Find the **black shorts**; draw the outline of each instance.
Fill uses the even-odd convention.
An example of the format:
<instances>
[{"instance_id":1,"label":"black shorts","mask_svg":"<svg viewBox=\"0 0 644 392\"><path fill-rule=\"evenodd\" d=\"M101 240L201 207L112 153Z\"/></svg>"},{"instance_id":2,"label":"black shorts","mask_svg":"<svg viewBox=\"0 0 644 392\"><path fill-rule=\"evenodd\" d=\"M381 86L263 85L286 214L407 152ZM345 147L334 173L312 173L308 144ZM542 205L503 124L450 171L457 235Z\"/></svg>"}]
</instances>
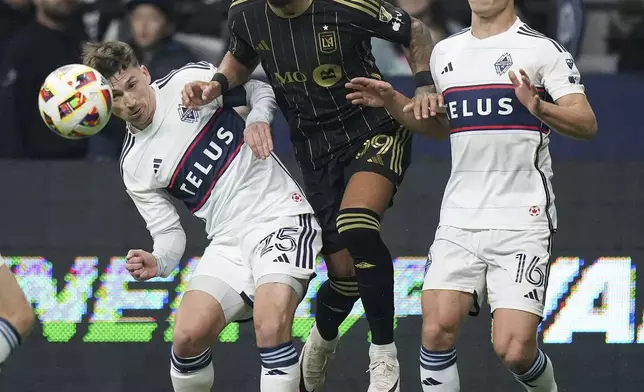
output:
<instances>
[{"instance_id":1,"label":"black shorts","mask_svg":"<svg viewBox=\"0 0 644 392\"><path fill-rule=\"evenodd\" d=\"M312 170L302 169L303 183L307 198L314 210L322 229L323 240L322 254L327 255L335 253L345 248L339 239L339 235L336 228L336 221L347 183L353 174L360 172L372 172L380 174L390 180L396 188L402 183L405 173L411 162L411 154L412 136L410 131L400 127L400 129L365 137L363 143L357 142L337 155L326 165ZM390 206L394 203L391 199Z\"/></svg>"}]
</instances>

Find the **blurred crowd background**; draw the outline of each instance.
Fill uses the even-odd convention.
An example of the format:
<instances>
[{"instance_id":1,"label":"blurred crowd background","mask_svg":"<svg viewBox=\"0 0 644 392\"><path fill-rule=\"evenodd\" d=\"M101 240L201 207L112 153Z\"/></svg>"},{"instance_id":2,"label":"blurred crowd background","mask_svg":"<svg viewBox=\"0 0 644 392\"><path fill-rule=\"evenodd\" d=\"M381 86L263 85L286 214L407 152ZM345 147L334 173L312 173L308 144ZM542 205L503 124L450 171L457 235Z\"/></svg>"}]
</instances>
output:
<instances>
[{"instance_id":1,"label":"blurred crowd background","mask_svg":"<svg viewBox=\"0 0 644 392\"><path fill-rule=\"evenodd\" d=\"M75 159L106 160L118 158L124 134L124 124L114 117L107 128L96 137L78 141L69 141L55 135L45 127L38 113L37 96L40 85L51 71L62 65L79 62L83 42L116 39L132 43L141 62L149 68L153 78L159 78L190 61L207 60L217 65L227 49L228 37L226 19L230 0L0 0L0 158L35 160L40 159ZM582 74L597 73L628 73L644 75L644 0L516 0L522 19L533 28L558 40L575 56ZM470 25L470 15L467 0L393 0L397 4L429 26L436 42ZM410 72L400 47L375 38L371 44L380 69L388 78L409 76ZM263 70L257 69L254 77L264 78Z\"/></svg>"}]
</instances>

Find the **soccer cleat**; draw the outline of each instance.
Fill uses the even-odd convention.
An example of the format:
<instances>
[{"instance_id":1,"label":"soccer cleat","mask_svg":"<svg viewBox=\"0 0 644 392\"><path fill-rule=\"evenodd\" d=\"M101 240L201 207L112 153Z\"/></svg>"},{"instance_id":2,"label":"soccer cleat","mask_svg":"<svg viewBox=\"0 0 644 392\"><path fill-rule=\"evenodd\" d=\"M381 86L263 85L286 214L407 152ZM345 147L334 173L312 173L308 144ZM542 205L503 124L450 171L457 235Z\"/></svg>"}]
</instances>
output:
<instances>
[{"instance_id":1,"label":"soccer cleat","mask_svg":"<svg viewBox=\"0 0 644 392\"><path fill-rule=\"evenodd\" d=\"M316 326L314 325L308 338L302 349L300 357L300 369L301 373L300 386L300 392L315 392L320 391L324 384L329 363L333 356L339 340L339 336L331 341L324 340L320 335Z\"/></svg>"},{"instance_id":2,"label":"soccer cleat","mask_svg":"<svg viewBox=\"0 0 644 392\"><path fill-rule=\"evenodd\" d=\"M395 353L380 353L376 355L371 354L371 362L368 371L370 374L370 384L367 392L400 392L400 367Z\"/></svg>"}]
</instances>

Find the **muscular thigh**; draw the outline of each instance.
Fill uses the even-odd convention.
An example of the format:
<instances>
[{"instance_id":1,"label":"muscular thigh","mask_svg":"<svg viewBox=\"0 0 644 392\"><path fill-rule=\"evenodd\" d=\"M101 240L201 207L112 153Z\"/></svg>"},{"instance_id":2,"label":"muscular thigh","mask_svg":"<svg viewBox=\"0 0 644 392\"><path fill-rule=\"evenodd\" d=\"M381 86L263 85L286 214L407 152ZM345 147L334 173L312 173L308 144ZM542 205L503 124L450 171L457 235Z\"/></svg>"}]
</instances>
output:
<instances>
[{"instance_id":1,"label":"muscular thigh","mask_svg":"<svg viewBox=\"0 0 644 392\"><path fill-rule=\"evenodd\" d=\"M481 255L488 265L487 284L489 302L493 312L498 309L509 309L522 311L534 314L541 318L543 314L550 264L550 249L552 236L549 230L522 231L492 230L483 238Z\"/></svg>"},{"instance_id":2,"label":"muscular thigh","mask_svg":"<svg viewBox=\"0 0 644 392\"><path fill-rule=\"evenodd\" d=\"M485 296L485 286L486 264L477 256L475 238L477 232L446 226L440 226L437 231L434 242L431 247L428 255L423 290L453 291L470 294L474 300L471 314L476 315L479 311Z\"/></svg>"},{"instance_id":3,"label":"muscular thigh","mask_svg":"<svg viewBox=\"0 0 644 392\"><path fill-rule=\"evenodd\" d=\"M301 298L298 292L290 285L286 283L270 282L266 282L257 287L254 311L254 317L256 322L260 322L268 320L272 320L275 322L281 322L287 325L292 324L295 311L300 302Z\"/></svg>"}]
</instances>

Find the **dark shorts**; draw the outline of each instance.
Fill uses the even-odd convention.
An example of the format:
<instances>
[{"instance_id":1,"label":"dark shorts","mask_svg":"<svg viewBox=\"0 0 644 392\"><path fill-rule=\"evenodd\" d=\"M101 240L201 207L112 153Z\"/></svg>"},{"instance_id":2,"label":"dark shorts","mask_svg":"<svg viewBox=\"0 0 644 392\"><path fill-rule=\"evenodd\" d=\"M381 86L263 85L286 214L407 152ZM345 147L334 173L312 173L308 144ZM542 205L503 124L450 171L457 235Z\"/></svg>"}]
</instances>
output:
<instances>
[{"instance_id":1,"label":"dark shorts","mask_svg":"<svg viewBox=\"0 0 644 392\"><path fill-rule=\"evenodd\" d=\"M353 174L360 172L372 172L380 174L388 179L396 188L402 183L405 173L411 162L411 152L412 138L410 130L401 129L366 137L362 143L358 142L338 154L326 165L312 170L306 169L302 170L304 188L308 199L315 212L322 230L323 238L323 244L322 253L326 255L335 253L345 248L339 239L339 235L336 229L336 221L347 183ZM391 199L390 206L394 203Z\"/></svg>"}]
</instances>

